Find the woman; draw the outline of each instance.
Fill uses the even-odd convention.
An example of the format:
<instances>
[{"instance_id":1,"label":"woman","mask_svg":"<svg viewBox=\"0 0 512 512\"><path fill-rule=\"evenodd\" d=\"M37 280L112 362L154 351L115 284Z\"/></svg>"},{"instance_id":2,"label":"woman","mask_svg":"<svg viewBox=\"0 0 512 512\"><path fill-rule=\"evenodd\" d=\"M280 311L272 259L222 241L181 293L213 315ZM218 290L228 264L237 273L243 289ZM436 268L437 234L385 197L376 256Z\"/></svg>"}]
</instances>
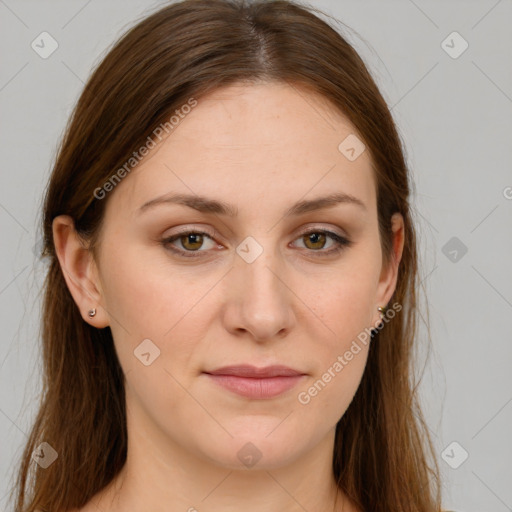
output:
<instances>
[{"instance_id":1,"label":"woman","mask_svg":"<svg viewBox=\"0 0 512 512\"><path fill-rule=\"evenodd\" d=\"M410 179L397 130L385 102L360 57L341 35L309 10L289 1L259 2L191 0L165 6L128 31L94 71L78 102L61 145L44 199L44 254L51 260L44 290L44 397L19 469L16 511L187 511L264 510L440 512L439 470L417 401L411 355L416 333L417 248L409 201Z\"/></svg>"}]
</instances>

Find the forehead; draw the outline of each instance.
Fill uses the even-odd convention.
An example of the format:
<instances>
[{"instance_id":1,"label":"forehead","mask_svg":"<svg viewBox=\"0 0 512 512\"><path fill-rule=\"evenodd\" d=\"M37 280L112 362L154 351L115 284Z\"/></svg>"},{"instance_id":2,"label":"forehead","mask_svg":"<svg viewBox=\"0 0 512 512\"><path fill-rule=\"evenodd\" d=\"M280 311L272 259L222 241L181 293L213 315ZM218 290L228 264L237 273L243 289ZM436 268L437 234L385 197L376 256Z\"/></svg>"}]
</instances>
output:
<instances>
[{"instance_id":1,"label":"forehead","mask_svg":"<svg viewBox=\"0 0 512 512\"><path fill-rule=\"evenodd\" d=\"M164 193L175 192L204 195L225 199L229 198L243 210L245 205L264 205L268 201L285 205L300 199L340 191L359 197L370 207L375 199L374 179L371 160L368 151L364 151L354 160L349 160L339 147L345 141L353 141L357 131L350 121L324 98L296 86L282 83L263 83L252 85L234 85L217 90L199 99L196 106L180 120L169 136L145 157L116 188L111 199L116 208L133 212L144 202Z\"/></svg>"}]
</instances>

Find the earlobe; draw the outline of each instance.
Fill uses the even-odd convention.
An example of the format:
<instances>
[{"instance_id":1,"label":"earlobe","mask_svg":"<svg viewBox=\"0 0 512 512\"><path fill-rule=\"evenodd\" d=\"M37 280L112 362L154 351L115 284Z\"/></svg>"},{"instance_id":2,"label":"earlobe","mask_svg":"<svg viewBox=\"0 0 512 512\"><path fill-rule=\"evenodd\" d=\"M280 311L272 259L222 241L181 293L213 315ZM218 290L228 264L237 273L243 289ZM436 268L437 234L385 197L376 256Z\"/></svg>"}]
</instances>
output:
<instances>
[{"instance_id":1,"label":"earlobe","mask_svg":"<svg viewBox=\"0 0 512 512\"><path fill-rule=\"evenodd\" d=\"M75 229L73 219L65 214L55 218L52 225L55 250L68 288L84 320L95 327L102 328L109 325L104 308L100 307L103 300L94 270L94 261L92 255ZM89 312L94 309L95 313L90 316Z\"/></svg>"}]
</instances>

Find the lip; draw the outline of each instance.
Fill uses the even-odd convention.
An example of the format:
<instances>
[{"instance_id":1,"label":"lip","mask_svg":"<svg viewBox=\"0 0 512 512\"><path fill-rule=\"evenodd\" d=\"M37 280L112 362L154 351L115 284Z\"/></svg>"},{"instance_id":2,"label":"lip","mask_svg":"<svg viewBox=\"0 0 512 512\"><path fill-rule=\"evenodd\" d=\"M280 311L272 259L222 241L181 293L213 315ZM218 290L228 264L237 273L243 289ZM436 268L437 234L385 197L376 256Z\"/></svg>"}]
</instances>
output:
<instances>
[{"instance_id":1,"label":"lip","mask_svg":"<svg viewBox=\"0 0 512 512\"><path fill-rule=\"evenodd\" d=\"M277 365L260 368L255 367L251 365L238 365L225 367L203 373L211 379L217 384L232 392L245 397L255 399L266 399L275 397L295 387L306 375L300 371L281 365Z\"/></svg>"},{"instance_id":2,"label":"lip","mask_svg":"<svg viewBox=\"0 0 512 512\"><path fill-rule=\"evenodd\" d=\"M238 365L228 366L205 372L206 373L212 375L227 375L240 377L257 378L284 377L293 377L295 376L304 375L304 373L283 365L275 365L259 368L252 365L244 364Z\"/></svg>"}]
</instances>

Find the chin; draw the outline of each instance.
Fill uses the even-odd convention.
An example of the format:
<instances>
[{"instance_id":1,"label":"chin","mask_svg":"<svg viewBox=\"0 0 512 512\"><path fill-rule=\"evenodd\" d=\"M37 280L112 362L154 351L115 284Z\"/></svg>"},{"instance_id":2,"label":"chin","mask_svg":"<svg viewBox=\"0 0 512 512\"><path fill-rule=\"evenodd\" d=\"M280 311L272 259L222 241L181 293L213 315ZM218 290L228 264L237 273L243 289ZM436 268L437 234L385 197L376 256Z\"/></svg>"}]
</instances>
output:
<instances>
[{"instance_id":1,"label":"chin","mask_svg":"<svg viewBox=\"0 0 512 512\"><path fill-rule=\"evenodd\" d=\"M233 437L223 436L225 442L220 441L209 446L205 446L202 451L206 457L216 464L231 470L239 470L243 469L255 471L262 470L273 470L293 463L308 447L301 444L305 442L303 434L296 437L292 435L285 429L278 431L283 426L276 427L282 419L278 421L274 417L273 422L265 422L265 426L271 423L273 428L263 430L256 428L247 427L243 432L234 431L228 428ZM248 421L257 421L253 418L248 417Z\"/></svg>"}]
</instances>

